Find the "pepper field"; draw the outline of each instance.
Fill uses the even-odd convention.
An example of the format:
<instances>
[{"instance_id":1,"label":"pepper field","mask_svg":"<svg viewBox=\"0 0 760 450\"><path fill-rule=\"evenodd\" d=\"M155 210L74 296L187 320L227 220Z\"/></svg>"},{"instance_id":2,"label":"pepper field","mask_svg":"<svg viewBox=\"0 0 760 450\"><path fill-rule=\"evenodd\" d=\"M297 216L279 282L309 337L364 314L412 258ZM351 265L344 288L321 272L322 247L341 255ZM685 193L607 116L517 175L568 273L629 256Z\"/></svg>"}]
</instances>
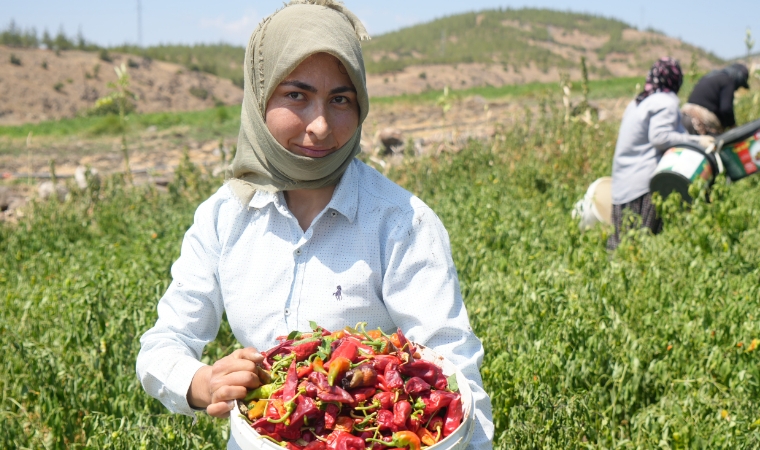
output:
<instances>
[{"instance_id":1,"label":"pepper field","mask_svg":"<svg viewBox=\"0 0 760 450\"><path fill-rule=\"evenodd\" d=\"M595 127L581 122L564 123L559 112L549 107L487 141L471 141L461 153L407 160L388 175L418 195L436 211L448 229L464 295L473 325L487 349L482 374L493 404L496 448L760 448L760 175L727 186L719 180L708 204L702 195L687 212L672 198L659 205L666 224L664 233L655 237L633 232L612 256L604 248L608 228L580 233L569 212L592 180L609 172L618 124L604 122ZM149 188L129 188L116 176L62 204L36 204L20 224L0 224L0 390L0 448L225 448L227 422L174 416L142 391L133 369L141 335L156 319L156 303L170 282L169 270L197 205L222 182L185 161L166 194ZM236 345L226 323L204 357L207 363L230 352ZM758 96L746 96L738 107L740 124L760 115Z\"/></svg>"}]
</instances>

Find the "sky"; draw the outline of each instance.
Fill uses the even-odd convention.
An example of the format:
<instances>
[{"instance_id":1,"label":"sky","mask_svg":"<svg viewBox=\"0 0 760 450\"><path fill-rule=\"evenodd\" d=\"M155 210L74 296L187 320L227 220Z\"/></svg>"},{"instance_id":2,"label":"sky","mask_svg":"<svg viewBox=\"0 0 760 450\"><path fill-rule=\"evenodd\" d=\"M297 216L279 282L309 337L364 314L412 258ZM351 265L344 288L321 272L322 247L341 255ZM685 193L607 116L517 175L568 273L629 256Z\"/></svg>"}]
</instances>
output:
<instances>
[{"instance_id":1,"label":"sky","mask_svg":"<svg viewBox=\"0 0 760 450\"><path fill-rule=\"evenodd\" d=\"M227 0L211 2L204 0L125 0L117 2L110 0L0 0L0 27L6 28L12 19L22 28L35 27L40 34L46 28L54 35L62 26L67 35L74 36L80 29L87 40L103 45L138 44L138 2L141 6L142 28L142 44L147 46L162 43L212 43L225 42L243 46L259 21L282 6L283 0L259 0L255 1ZM753 52L760 52L760 0L733 0L722 2L702 0L662 0L655 2L640 0L539 0L530 2L511 0L344 0L344 4L356 13L373 36L452 14L504 7L536 7L593 14L618 19L641 29L650 27L708 50L725 59L743 56L746 52L744 41L748 27L752 32L756 41ZM728 5L722 10L720 4Z\"/></svg>"}]
</instances>

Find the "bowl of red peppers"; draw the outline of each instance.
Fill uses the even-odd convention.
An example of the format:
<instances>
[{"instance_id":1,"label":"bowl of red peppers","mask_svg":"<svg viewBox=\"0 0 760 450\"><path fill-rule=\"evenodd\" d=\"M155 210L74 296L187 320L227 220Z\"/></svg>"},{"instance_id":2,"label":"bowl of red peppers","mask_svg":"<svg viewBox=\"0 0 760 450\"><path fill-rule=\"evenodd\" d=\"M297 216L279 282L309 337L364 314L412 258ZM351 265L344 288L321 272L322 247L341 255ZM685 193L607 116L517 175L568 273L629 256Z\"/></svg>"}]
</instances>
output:
<instances>
[{"instance_id":1,"label":"bowl of red peppers","mask_svg":"<svg viewBox=\"0 0 760 450\"><path fill-rule=\"evenodd\" d=\"M257 368L261 386L249 392L244 400L239 400L230 416L232 436L242 449L337 450L390 450L404 448L410 450L463 450L470 441L474 428L472 395L465 377L451 362L424 346L408 341L399 328L396 333L387 334L380 330L366 330L364 322L332 333L312 322L312 332L294 332L279 338L279 344L263 353L265 359Z\"/></svg>"}]
</instances>

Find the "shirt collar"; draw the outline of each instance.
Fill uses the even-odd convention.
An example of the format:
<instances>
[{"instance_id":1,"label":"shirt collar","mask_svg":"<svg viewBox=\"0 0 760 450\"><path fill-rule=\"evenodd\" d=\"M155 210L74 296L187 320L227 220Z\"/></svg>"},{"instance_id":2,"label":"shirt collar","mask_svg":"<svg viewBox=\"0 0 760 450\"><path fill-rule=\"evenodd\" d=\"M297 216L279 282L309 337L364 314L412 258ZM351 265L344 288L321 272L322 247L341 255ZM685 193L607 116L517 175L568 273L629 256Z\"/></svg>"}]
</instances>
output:
<instances>
[{"instance_id":1,"label":"shirt collar","mask_svg":"<svg viewBox=\"0 0 760 450\"><path fill-rule=\"evenodd\" d=\"M350 223L354 222L358 208L358 176L358 170L356 167L356 160L351 162L341 178L334 192L331 201L327 204L327 209L333 209L347 218ZM258 190L254 195L249 203L250 208L260 209L271 203L275 203L275 207L281 206L277 200L281 197L281 193L274 193Z\"/></svg>"}]
</instances>

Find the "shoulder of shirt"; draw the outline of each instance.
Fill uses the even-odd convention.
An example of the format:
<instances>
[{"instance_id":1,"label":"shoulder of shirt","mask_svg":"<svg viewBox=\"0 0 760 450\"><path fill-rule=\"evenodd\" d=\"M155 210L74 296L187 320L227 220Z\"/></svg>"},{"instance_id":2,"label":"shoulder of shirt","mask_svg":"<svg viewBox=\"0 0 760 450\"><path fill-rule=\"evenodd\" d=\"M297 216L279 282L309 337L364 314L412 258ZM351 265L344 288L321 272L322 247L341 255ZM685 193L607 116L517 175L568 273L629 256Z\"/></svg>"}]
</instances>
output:
<instances>
[{"instance_id":1,"label":"shoulder of shirt","mask_svg":"<svg viewBox=\"0 0 760 450\"><path fill-rule=\"evenodd\" d=\"M409 213L421 209L430 209L423 201L413 194L395 183L373 168L361 161L357 159L354 163L359 181L360 197L369 197L384 207L397 209L401 212Z\"/></svg>"},{"instance_id":2,"label":"shoulder of shirt","mask_svg":"<svg viewBox=\"0 0 760 450\"><path fill-rule=\"evenodd\" d=\"M679 109L680 101L677 95L671 92L657 92L646 98L639 106L650 112L661 111L664 109Z\"/></svg>"},{"instance_id":3,"label":"shoulder of shirt","mask_svg":"<svg viewBox=\"0 0 760 450\"><path fill-rule=\"evenodd\" d=\"M227 184L225 183L213 194L199 205L196 211L196 220L200 217L208 219L213 218L214 222L218 222L221 217L225 220L233 220L236 216L247 212L246 209L236 197Z\"/></svg>"}]
</instances>

